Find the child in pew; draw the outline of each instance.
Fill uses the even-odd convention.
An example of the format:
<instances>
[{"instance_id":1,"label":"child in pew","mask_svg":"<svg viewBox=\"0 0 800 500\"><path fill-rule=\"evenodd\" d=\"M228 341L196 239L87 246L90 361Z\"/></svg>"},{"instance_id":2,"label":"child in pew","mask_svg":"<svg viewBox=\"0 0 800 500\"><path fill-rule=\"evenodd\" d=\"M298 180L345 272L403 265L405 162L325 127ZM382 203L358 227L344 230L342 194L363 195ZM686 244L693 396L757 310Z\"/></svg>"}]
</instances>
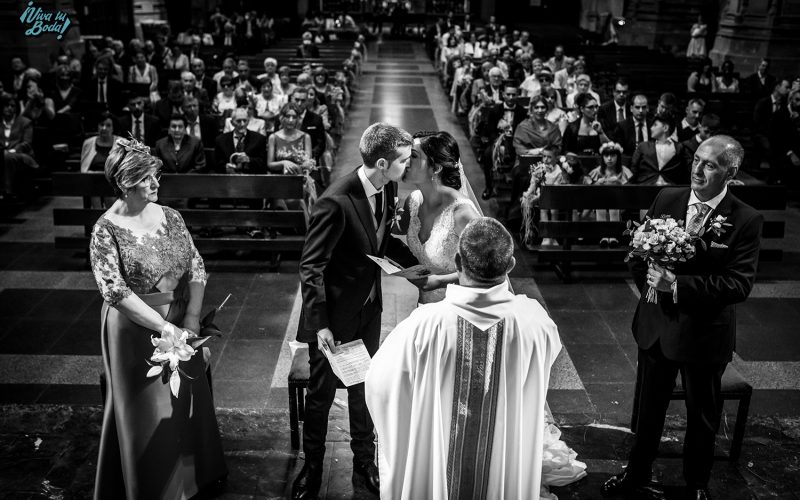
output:
<instances>
[{"instance_id":1,"label":"child in pew","mask_svg":"<svg viewBox=\"0 0 800 500\"><path fill-rule=\"evenodd\" d=\"M600 160L600 164L586 176L586 183L596 185L621 185L626 184L632 175L632 172L622 164L622 157L623 151L622 146L614 142L609 142L604 144L599 148ZM597 221L620 221L620 209L597 209L595 212ZM600 247L605 248L609 247L614 248L619 247L619 241L613 237L605 237L600 240Z\"/></svg>"}]
</instances>

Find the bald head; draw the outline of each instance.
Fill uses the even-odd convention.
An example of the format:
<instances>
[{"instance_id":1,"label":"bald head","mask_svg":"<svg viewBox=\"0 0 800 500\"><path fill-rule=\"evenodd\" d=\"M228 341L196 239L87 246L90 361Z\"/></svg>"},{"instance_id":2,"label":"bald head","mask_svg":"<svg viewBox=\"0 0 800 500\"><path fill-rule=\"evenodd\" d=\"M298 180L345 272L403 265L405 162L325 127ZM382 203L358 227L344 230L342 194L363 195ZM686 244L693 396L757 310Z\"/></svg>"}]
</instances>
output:
<instances>
[{"instance_id":1,"label":"bald head","mask_svg":"<svg viewBox=\"0 0 800 500\"><path fill-rule=\"evenodd\" d=\"M699 145L693 159L691 175L691 185L692 189L701 201L707 201L722 193L729 181L735 177L742 162L744 154L744 150L738 141L727 135L717 135L709 138Z\"/></svg>"}]
</instances>

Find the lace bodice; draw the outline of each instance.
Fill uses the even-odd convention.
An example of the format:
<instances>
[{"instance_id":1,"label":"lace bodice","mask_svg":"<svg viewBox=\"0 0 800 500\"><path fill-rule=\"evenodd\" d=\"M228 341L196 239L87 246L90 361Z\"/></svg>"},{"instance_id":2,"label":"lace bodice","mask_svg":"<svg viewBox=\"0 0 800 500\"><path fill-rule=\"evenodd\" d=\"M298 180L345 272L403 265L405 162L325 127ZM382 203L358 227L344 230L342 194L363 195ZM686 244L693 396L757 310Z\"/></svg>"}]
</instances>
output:
<instances>
[{"instance_id":1,"label":"lace bodice","mask_svg":"<svg viewBox=\"0 0 800 500\"><path fill-rule=\"evenodd\" d=\"M181 216L175 209L163 207L164 217L159 228L155 232L137 235L128 229L119 226L104 215L99 218L93 229L90 244L90 256L93 273L102 297L113 306L133 293L142 294L168 290L156 290L156 286L165 276L177 282L188 272L190 281L206 282L206 275L203 261L196 248Z\"/></svg>"},{"instance_id":2,"label":"lace bodice","mask_svg":"<svg viewBox=\"0 0 800 500\"><path fill-rule=\"evenodd\" d=\"M409 226L407 236L407 243L411 251L419 262L429 268L433 274L448 274L456 271L454 257L458 247L459 234L455 233L455 221L454 212L457 207L467 204L474 207L469 199L459 198L446 207L442 211L435 219L431 229L430 236L423 244L420 240L421 221L418 216L418 211L423 199L421 191L415 190L409 196ZM424 300L432 298L441 291L435 290L431 292L422 292L420 302L430 302L436 300Z\"/></svg>"}]
</instances>

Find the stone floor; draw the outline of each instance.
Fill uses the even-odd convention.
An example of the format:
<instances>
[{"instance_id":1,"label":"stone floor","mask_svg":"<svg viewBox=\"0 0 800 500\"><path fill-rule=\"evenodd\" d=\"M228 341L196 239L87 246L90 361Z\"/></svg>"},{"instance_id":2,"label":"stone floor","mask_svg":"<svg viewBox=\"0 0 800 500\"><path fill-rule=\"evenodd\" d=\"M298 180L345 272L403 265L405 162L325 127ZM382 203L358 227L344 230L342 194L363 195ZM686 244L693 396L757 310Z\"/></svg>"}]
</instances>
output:
<instances>
[{"instance_id":1,"label":"stone floor","mask_svg":"<svg viewBox=\"0 0 800 500\"><path fill-rule=\"evenodd\" d=\"M102 370L97 322L101 301L83 255L54 249L52 237L66 230L52 226L52 208L80 204L78 199L42 199L19 213L0 215L0 325L0 439L0 498L86 498L91 494L100 425L98 377ZM286 375L300 308L296 256L286 256L277 272L267 272L266 256L253 255L233 260L205 255L210 277L206 294L207 310L232 295L216 322L227 334L212 344L215 400L231 475L225 498L283 498L304 457L289 446ZM516 291L543 301L557 324L565 347L554 369L548 400L566 440L588 464L589 477L571 486L557 489L559 498L596 498L603 478L621 467L631 441L629 426L636 352L629 326L637 296L624 270L578 271L575 283L563 284L549 268L538 265L533 254L519 249L511 281ZM738 349L734 363L755 388L742 458L737 466L721 461L715 466L712 490L718 499L794 498L799 489L800 345L795 332L800 320L800 211L794 203L783 215L789 237L776 244L785 251L782 263L763 263L751 298L738 309ZM360 164L357 142L366 125L381 119L411 130L447 130L457 137L466 170L476 192L483 191L482 176L457 118L449 112L449 103L420 44L397 42L373 45L337 161L337 176ZM329 428L324 498L373 498L361 482L352 482L345 395L337 397ZM415 306L415 289L403 280L385 278L382 329L385 334ZM681 498L680 459L668 456L658 461L656 474L667 487L667 498ZM679 452L683 426L681 406L673 405L663 445L666 456ZM719 439L720 451L726 449L736 411L729 407ZM494 201L482 204L487 215L495 213Z\"/></svg>"}]
</instances>

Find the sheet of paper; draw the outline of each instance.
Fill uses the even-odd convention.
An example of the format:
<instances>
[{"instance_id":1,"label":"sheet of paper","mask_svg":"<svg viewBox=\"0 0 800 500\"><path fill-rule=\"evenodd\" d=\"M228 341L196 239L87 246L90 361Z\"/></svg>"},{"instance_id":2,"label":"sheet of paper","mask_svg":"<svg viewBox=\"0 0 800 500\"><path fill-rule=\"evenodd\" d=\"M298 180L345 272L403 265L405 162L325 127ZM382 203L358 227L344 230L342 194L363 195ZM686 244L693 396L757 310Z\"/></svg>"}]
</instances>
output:
<instances>
[{"instance_id":1,"label":"sheet of paper","mask_svg":"<svg viewBox=\"0 0 800 500\"><path fill-rule=\"evenodd\" d=\"M335 355L327 347L323 348L323 352L328 359L331 366L334 372L344 385L348 387L359 383L364 382L367 370L369 369L371 359L362 340L360 339L344 344L338 345Z\"/></svg>"},{"instance_id":2,"label":"sheet of paper","mask_svg":"<svg viewBox=\"0 0 800 500\"><path fill-rule=\"evenodd\" d=\"M404 269L403 267L390 259L367 255L367 257L377 264L383 271L390 275L410 279L417 279L429 275L430 271L424 266L420 264Z\"/></svg>"}]
</instances>

